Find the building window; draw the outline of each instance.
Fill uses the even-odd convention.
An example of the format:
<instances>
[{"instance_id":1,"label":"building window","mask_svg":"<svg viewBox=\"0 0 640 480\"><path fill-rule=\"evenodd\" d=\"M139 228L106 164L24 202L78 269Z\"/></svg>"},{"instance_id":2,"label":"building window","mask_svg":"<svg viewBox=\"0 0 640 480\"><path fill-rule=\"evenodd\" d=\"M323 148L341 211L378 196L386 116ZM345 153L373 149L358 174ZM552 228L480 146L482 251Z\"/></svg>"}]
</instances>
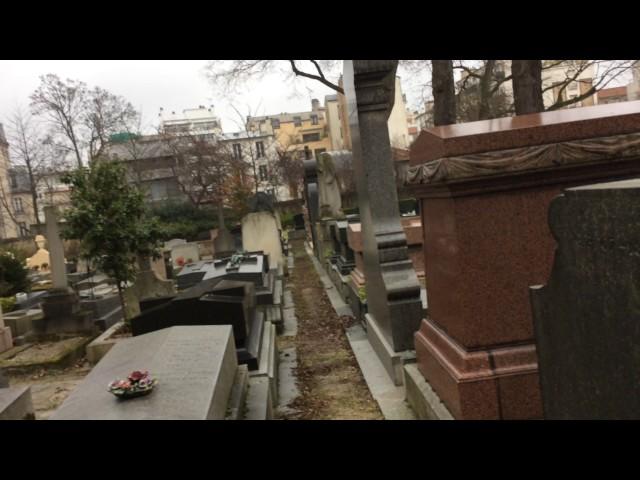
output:
<instances>
[{"instance_id":1,"label":"building window","mask_svg":"<svg viewBox=\"0 0 640 480\"><path fill-rule=\"evenodd\" d=\"M262 141L257 141L256 144L257 158L261 158L265 156L264 145Z\"/></svg>"},{"instance_id":2,"label":"building window","mask_svg":"<svg viewBox=\"0 0 640 480\"><path fill-rule=\"evenodd\" d=\"M19 224L18 222L19 230L19 236L21 237L25 237L29 235L29 230L27 227L25 222L20 222Z\"/></svg>"},{"instance_id":3,"label":"building window","mask_svg":"<svg viewBox=\"0 0 640 480\"><path fill-rule=\"evenodd\" d=\"M13 198L14 210L16 214L19 214L24 212L23 208L22 199L20 198Z\"/></svg>"},{"instance_id":4,"label":"building window","mask_svg":"<svg viewBox=\"0 0 640 480\"><path fill-rule=\"evenodd\" d=\"M260 165L259 168L259 177L261 181L263 181L267 180L267 166L265 165Z\"/></svg>"},{"instance_id":5,"label":"building window","mask_svg":"<svg viewBox=\"0 0 640 480\"><path fill-rule=\"evenodd\" d=\"M318 141L320 141L320 134L318 133L311 133L309 134L303 134L303 135L302 139L303 143Z\"/></svg>"},{"instance_id":6,"label":"building window","mask_svg":"<svg viewBox=\"0 0 640 480\"><path fill-rule=\"evenodd\" d=\"M280 123L279 119L272 119L271 122L272 128L275 129L279 129L280 127Z\"/></svg>"},{"instance_id":7,"label":"building window","mask_svg":"<svg viewBox=\"0 0 640 480\"><path fill-rule=\"evenodd\" d=\"M293 118L294 120L294 126L297 127L301 127L302 125L302 121L301 117L297 116Z\"/></svg>"},{"instance_id":8,"label":"building window","mask_svg":"<svg viewBox=\"0 0 640 480\"><path fill-rule=\"evenodd\" d=\"M234 158L237 159L241 159L242 155L242 153L241 144L237 143L233 144L233 150Z\"/></svg>"},{"instance_id":9,"label":"building window","mask_svg":"<svg viewBox=\"0 0 640 480\"><path fill-rule=\"evenodd\" d=\"M311 115L312 124L314 125L318 125L318 116L316 115Z\"/></svg>"},{"instance_id":10,"label":"building window","mask_svg":"<svg viewBox=\"0 0 640 480\"><path fill-rule=\"evenodd\" d=\"M10 182L11 188L15 188L14 189L18 187L17 176L15 173L11 173L10 178Z\"/></svg>"}]
</instances>

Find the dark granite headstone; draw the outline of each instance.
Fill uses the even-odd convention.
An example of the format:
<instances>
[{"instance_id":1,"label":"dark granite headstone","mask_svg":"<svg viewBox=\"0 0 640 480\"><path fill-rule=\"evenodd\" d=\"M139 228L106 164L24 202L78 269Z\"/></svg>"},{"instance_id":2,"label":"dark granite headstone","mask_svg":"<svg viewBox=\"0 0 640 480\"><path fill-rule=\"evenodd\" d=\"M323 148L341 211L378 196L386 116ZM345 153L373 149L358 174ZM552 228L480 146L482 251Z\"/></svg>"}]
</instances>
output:
<instances>
[{"instance_id":1,"label":"dark granite headstone","mask_svg":"<svg viewBox=\"0 0 640 480\"><path fill-rule=\"evenodd\" d=\"M295 214L293 218L295 231L296 230L304 230L305 228L304 219L304 215L302 214Z\"/></svg>"},{"instance_id":2,"label":"dark granite headstone","mask_svg":"<svg viewBox=\"0 0 640 480\"><path fill-rule=\"evenodd\" d=\"M255 309L255 288L253 283L235 281L219 278L215 278L203 281L171 298L158 299L157 305L145 308L140 314L131 320L132 334L136 336L177 325L232 325L237 349L239 363L248 365L251 370L258 368L257 361L259 357L260 340L262 336L262 326L264 322L264 313Z\"/></svg>"},{"instance_id":3,"label":"dark granite headstone","mask_svg":"<svg viewBox=\"0 0 640 480\"><path fill-rule=\"evenodd\" d=\"M640 327L640 180L636 179L568 189L551 203L549 211L549 225L558 244L551 275L546 286L531 287L531 294L542 397L545 419L640 419Z\"/></svg>"}]
</instances>

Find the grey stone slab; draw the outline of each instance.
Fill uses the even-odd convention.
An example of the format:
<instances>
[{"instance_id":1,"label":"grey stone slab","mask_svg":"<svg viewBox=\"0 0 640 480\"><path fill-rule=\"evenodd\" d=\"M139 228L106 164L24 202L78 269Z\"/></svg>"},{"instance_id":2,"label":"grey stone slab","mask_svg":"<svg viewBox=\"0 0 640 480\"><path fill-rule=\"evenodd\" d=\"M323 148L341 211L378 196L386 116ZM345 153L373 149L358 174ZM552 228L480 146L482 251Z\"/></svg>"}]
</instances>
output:
<instances>
[{"instance_id":1,"label":"grey stone slab","mask_svg":"<svg viewBox=\"0 0 640 480\"><path fill-rule=\"evenodd\" d=\"M414 420L416 416L405 400L405 391L403 387L394 384L368 340L367 335L361 325L355 325L346 330L349 343L368 387L379 406L386 420Z\"/></svg>"},{"instance_id":2,"label":"grey stone slab","mask_svg":"<svg viewBox=\"0 0 640 480\"><path fill-rule=\"evenodd\" d=\"M236 375L230 396L226 419L229 420L238 420L242 419L245 413L249 378L247 365L241 365L237 367Z\"/></svg>"},{"instance_id":3,"label":"grey stone slab","mask_svg":"<svg viewBox=\"0 0 640 480\"><path fill-rule=\"evenodd\" d=\"M571 188L552 201L549 210L549 226L557 244L552 271L546 286L536 286L531 289L531 295L544 417L550 419L640 419L640 384L635 376L640 369L640 224L640 179Z\"/></svg>"},{"instance_id":4,"label":"grey stone slab","mask_svg":"<svg viewBox=\"0 0 640 480\"><path fill-rule=\"evenodd\" d=\"M172 419L189 420L224 419L236 373L237 362L231 325L215 326L178 326L127 339L117 343L112 348L50 418L55 420L74 419L118 420L165 420ZM148 370L160 383L150 395L124 401L118 399L106 390L112 380L124 378L133 370Z\"/></svg>"},{"instance_id":5,"label":"grey stone slab","mask_svg":"<svg viewBox=\"0 0 640 480\"><path fill-rule=\"evenodd\" d=\"M269 420L273 419L273 415L274 407L268 378L264 377L249 377L249 386L247 394L246 411L245 420Z\"/></svg>"},{"instance_id":6,"label":"grey stone slab","mask_svg":"<svg viewBox=\"0 0 640 480\"><path fill-rule=\"evenodd\" d=\"M266 377L269 381L269 386L271 390L271 396L274 406L278 402L278 390L277 386L278 382L278 354L276 340L276 327L269 322L265 322L263 340L260 355L260 359L258 369L250 371L250 377Z\"/></svg>"},{"instance_id":7,"label":"grey stone slab","mask_svg":"<svg viewBox=\"0 0 640 480\"><path fill-rule=\"evenodd\" d=\"M420 420L454 420L454 418L425 379L423 375L419 372L416 364L409 364L404 366L405 377L406 398L412 409Z\"/></svg>"},{"instance_id":8,"label":"grey stone slab","mask_svg":"<svg viewBox=\"0 0 640 480\"><path fill-rule=\"evenodd\" d=\"M294 308L288 308L284 310L283 317L283 330L280 335L287 336L297 336L297 319Z\"/></svg>"},{"instance_id":9,"label":"grey stone slab","mask_svg":"<svg viewBox=\"0 0 640 480\"><path fill-rule=\"evenodd\" d=\"M396 353L387 341L387 339L374 319L371 315L367 314L365 316L367 334L369 342L392 380L398 386L403 385L404 379L403 367L405 363L415 362L415 350L408 350Z\"/></svg>"},{"instance_id":10,"label":"grey stone slab","mask_svg":"<svg viewBox=\"0 0 640 480\"><path fill-rule=\"evenodd\" d=\"M0 368L0 388L8 388L9 386L9 380L6 374L2 368Z\"/></svg>"},{"instance_id":11,"label":"grey stone slab","mask_svg":"<svg viewBox=\"0 0 640 480\"><path fill-rule=\"evenodd\" d=\"M35 419L35 414L31 394L31 390L29 386L21 386L23 387L0 388L0 420L28 420Z\"/></svg>"},{"instance_id":12,"label":"grey stone slab","mask_svg":"<svg viewBox=\"0 0 640 480\"><path fill-rule=\"evenodd\" d=\"M103 332L103 333L86 346L86 359L92 364L97 364L118 341L117 339L109 339L125 322L121 321L116 323Z\"/></svg>"},{"instance_id":13,"label":"grey stone slab","mask_svg":"<svg viewBox=\"0 0 640 480\"><path fill-rule=\"evenodd\" d=\"M279 352L279 390L278 412L284 415L294 413L294 410L289 407L289 404L299 396L300 392L297 386L296 379L294 372L297 366L296 347L290 347Z\"/></svg>"}]
</instances>

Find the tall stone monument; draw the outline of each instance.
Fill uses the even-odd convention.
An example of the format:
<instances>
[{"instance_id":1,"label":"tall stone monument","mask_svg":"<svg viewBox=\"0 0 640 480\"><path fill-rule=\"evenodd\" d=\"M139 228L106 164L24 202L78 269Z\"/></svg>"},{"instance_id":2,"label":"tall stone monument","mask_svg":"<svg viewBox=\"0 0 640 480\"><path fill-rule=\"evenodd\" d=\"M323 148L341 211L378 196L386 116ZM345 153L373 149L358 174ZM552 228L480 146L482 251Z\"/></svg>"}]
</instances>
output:
<instances>
[{"instance_id":1,"label":"tall stone monument","mask_svg":"<svg viewBox=\"0 0 640 480\"><path fill-rule=\"evenodd\" d=\"M63 243L59 232L57 211L54 206L44 207L45 215L46 231L51 265L50 266L52 282L52 287L45 296L42 305L44 318L33 321L34 331L38 334L84 332L92 331L94 327L87 313L80 311L78 298L74 291L69 287L66 272Z\"/></svg>"},{"instance_id":2,"label":"tall stone monument","mask_svg":"<svg viewBox=\"0 0 640 480\"><path fill-rule=\"evenodd\" d=\"M319 200L318 185L317 162L313 159L309 159L303 161L304 171L304 190L307 214L307 220L309 231L316 256L320 257L316 234L316 223L319 217Z\"/></svg>"},{"instance_id":3,"label":"tall stone monument","mask_svg":"<svg viewBox=\"0 0 640 480\"><path fill-rule=\"evenodd\" d=\"M640 383L637 378L640 366L640 227L638 220L640 213L640 178L568 189L551 203L549 214L550 229L558 244L550 277L546 285L530 289L544 413L546 419L597 420L640 419Z\"/></svg>"},{"instance_id":4,"label":"tall stone monument","mask_svg":"<svg viewBox=\"0 0 640 480\"><path fill-rule=\"evenodd\" d=\"M368 312L366 316L368 338L390 376L398 386L403 382L403 363L416 357L413 351L413 335L419 328L421 317L420 285L407 251L407 239L401 224L387 122L394 103L397 60L347 60L344 65L344 82L352 140L353 160L362 226Z\"/></svg>"}]
</instances>

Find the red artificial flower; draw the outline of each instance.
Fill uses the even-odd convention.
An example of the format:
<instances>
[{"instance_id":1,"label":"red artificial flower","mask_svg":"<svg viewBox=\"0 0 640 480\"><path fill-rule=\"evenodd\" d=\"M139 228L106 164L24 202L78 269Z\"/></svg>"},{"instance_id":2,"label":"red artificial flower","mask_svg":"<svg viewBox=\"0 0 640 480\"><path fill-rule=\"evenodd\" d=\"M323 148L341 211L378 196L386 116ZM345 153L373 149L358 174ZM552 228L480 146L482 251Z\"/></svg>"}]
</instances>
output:
<instances>
[{"instance_id":1,"label":"red artificial flower","mask_svg":"<svg viewBox=\"0 0 640 480\"><path fill-rule=\"evenodd\" d=\"M147 372L135 371L130 374L128 378L133 382L136 382L146 377L147 376Z\"/></svg>"}]
</instances>

